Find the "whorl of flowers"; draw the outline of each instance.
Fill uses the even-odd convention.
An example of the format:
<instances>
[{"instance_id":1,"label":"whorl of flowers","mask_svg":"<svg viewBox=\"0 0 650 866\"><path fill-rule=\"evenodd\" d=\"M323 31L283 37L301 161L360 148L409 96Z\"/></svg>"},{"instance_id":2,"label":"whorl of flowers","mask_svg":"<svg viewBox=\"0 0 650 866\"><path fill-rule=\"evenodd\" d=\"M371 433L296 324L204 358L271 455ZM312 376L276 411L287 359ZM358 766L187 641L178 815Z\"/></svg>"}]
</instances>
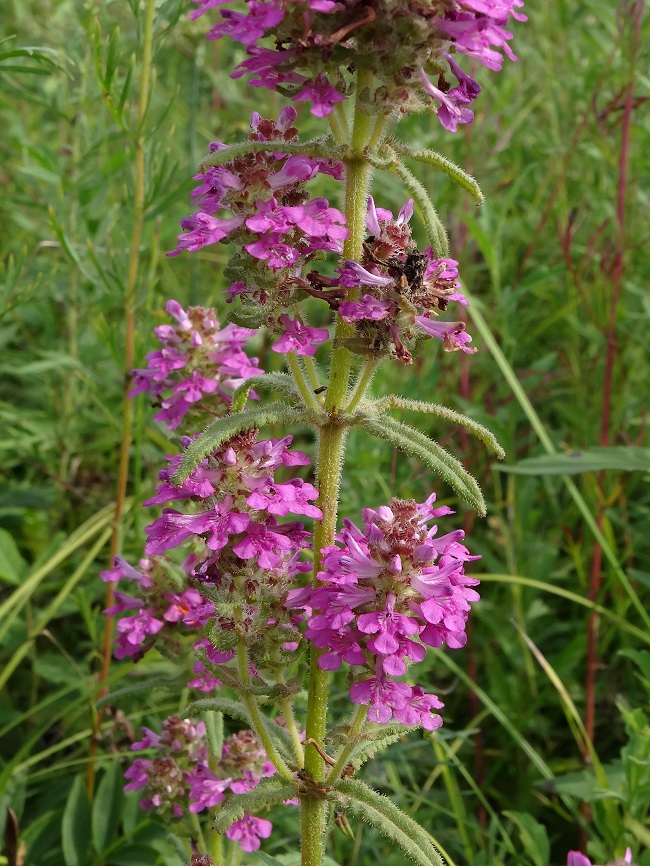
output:
<instances>
[{"instance_id":1,"label":"whorl of flowers","mask_svg":"<svg viewBox=\"0 0 650 866\"><path fill-rule=\"evenodd\" d=\"M427 528L430 520L453 513L447 506L434 508L435 493L423 503L393 499L389 506L363 510L363 532L347 519L337 539L338 545L323 550L323 571L317 576L324 585L290 591L287 605L312 612L305 635L323 652L318 665L327 670L337 670L344 661L355 669L350 694L356 704L369 704L368 718L376 723L397 722L434 729L443 724L440 716L431 712L443 706L436 696L396 679L406 674L410 665L423 660L427 646L458 648L466 643L465 627L471 603L480 598L473 588L480 582L464 574L464 563L476 559L461 542L465 536L461 529L439 536L437 525Z\"/></svg>"},{"instance_id":2,"label":"whorl of flowers","mask_svg":"<svg viewBox=\"0 0 650 866\"><path fill-rule=\"evenodd\" d=\"M167 313L176 320L176 325L166 324L157 326L154 331L162 348L146 355L147 368L133 370L134 382L130 397L146 391L162 409L154 416L155 420L174 430L198 402L206 403L211 412L218 405L226 411L230 404L232 392L247 379L264 372L259 367L258 359L248 357L242 348L255 332L232 324L221 327L214 310L201 307L189 307L186 312L176 300L168 300L166 307Z\"/></svg>"},{"instance_id":3,"label":"whorl of flowers","mask_svg":"<svg viewBox=\"0 0 650 866\"><path fill-rule=\"evenodd\" d=\"M360 300L335 302L341 317L347 322L355 325L355 336L345 343L351 350L361 354L393 357L404 363L412 362L411 354L405 343L418 336L434 337L442 340L446 351L476 352L462 322L437 321L437 317L452 301L467 306L467 301L459 290L457 261L447 258L436 258L430 247L420 253L411 237L409 222L413 212L413 200L408 200L394 220L391 211L376 207L373 198L368 196L367 228L369 233L365 243L361 262L345 261L337 282L347 290L354 290L361 295Z\"/></svg>"},{"instance_id":4,"label":"whorl of flowers","mask_svg":"<svg viewBox=\"0 0 650 866\"><path fill-rule=\"evenodd\" d=\"M264 777L274 775L275 769L252 731L241 731L225 739L217 766L209 760L205 724L173 716L163 721L160 736L146 727L142 728L143 739L131 745L132 750L154 752L153 758L136 758L124 774L127 779L126 791L140 791L144 795L140 801L140 808L181 819L189 813L197 814L218 807L231 796L253 790ZM261 838L268 838L272 829L271 821L246 814L226 831L227 838L238 842L243 851L250 852L259 849Z\"/></svg>"},{"instance_id":5,"label":"whorl of flowers","mask_svg":"<svg viewBox=\"0 0 650 866\"><path fill-rule=\"evenodd\" d=\"M455 132L457 125L471 122L474 113L468 107L480 92L480 85L455 62L458 54L474 58L489 69L500 70L504 56L517 60L508 44L513 34L507 29L510 19L527 20L519 10L523 0L382 0L368 4L358 0L247 0L247 13L224 8L229 0L192 0L199 6L190 16L195 18L218 6L221 19L206 36L214 40L226 35L245 46L248 56L232 73L233 78L250 75L250 85L279 91L297 101L309 101L313 115L324 118L352 92L351 68L371 73L374 80L362 95L364 109L373 115L401 114L436 109L440 123L447 129Z\"/></svg>"}]
</instances>

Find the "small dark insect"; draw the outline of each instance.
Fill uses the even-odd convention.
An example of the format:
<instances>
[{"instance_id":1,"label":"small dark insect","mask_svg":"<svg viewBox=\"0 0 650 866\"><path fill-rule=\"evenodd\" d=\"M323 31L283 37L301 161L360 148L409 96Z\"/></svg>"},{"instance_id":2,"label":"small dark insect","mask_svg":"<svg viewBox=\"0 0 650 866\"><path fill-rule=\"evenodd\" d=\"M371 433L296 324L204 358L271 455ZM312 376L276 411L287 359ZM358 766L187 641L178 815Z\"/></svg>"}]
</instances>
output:
<instances>
[{"instance_id":1,"label":"small dark insect","mask_svg":"<svg viewBox=\"0 0 650 866\"><path fill-rule=\"evenodd\" d=\"M322 393L326 391L327 390L327 386L322 386L313 390L315 391L313 393L317 395Z\"/></svg>"}]
</instances>

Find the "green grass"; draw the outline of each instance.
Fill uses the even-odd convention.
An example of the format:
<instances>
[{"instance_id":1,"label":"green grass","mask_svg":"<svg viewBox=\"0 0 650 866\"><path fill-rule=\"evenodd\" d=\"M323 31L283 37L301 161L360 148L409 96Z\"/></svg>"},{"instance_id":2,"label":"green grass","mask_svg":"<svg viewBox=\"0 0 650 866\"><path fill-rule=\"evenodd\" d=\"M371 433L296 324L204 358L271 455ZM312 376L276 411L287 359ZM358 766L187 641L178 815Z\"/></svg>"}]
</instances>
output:
<instances>
[{"instance_id":1,"label":"green grass","mask_svg":"<svg viewBox=\"0 0 650 866\"><path fill-rule=\"evenodd\" d=\"M184 705L173 666L162 659L113 666L104 710L96 799L89 805L82 790L96 701L104 588L97 574L108 562L108 528L115 494L123 389L124 300L134 215L134 135L143 21L126 2L8 1L2 24L11 48L40 47L0 64L2 278L0 388L0 683L0 804L14 810L25 866L183 862L168 832L123 796L117 766L131 742L129 725L149 724ZM481 319L468 322L480 353L467 361L428 347L410 372L386 365L375 380L375 395L399 393L461 409L496 433L512 466L550 450L566 452L600 445L615 252L622 261L621 293L616 308L609 446L647 446L649 278L647 248L650 124L647 108L649 16L643 22L640 53L633 57L631 15L604 0L551 0L529 6L530 22L516 26L517 63L483 75L474 126L450 136L432 118L409 118L399 133L412 146L436 148L477 177L487 200L482 208L431 166L417 170L450 233L451 248ZM571 477L500 472L482 446L432 417L421 417L419 425L466 462L483 485L489 516L481 521L463 513L471 548L484 556L473 571L486 573L469 650L430 656L422 668L445 702L445 728L435 743L412 735L367 767L365 778L424 823L456 864L560 865L583 833L600 864L632 844L637 863L649 864L650 757L648 628L650 495L647 470L588 472ZM251 110L275 113L283 103L228 78L236 50L203 40L203 22L189 22L179 2L160 2L156 8L152 88L143 128L146 169L145 217L136 290L136 365L153 346L152 326L162 321L165 299L223 307L225 249L212 247L198 255L165 259L188 209L192 175L210 140L242 139ZM430 493L432 477L418 465L356 429L350 439L341 511L355 519L363 506ZM123 551L137 559L147 517L138 504L150 492L167 445L142 397L136 402ZM595 751L607 781L600 785L583 755L584 738L577 720L584 715L587 646L588 600L595 522L600 517L605 549L597 646ZM335 832L330 853L339 864L403 863L374 830L356 825L356 844ZM625 89L634 80L624 237L616 223ZM267 851L275 855L297 848L295 816L279 814ZM406 197L395 175L378 174L375 198L396 209ZM107 811L116 816L111 838L98 830ZM278 365L261 339L262 367ZM317 132L316 122L305 114L305 135ZM593 807L591 820L579 811L585 801Z\"/></svg>"}]
</instances>

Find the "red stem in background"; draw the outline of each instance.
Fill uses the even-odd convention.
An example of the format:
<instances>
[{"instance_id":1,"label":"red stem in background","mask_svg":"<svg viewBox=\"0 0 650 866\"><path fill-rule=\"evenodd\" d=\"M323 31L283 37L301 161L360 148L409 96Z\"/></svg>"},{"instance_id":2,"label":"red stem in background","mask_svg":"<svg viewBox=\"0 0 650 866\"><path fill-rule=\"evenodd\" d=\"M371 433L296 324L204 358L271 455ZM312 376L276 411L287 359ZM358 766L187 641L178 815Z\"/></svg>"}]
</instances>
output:
<instances>
[{"instance_id":1,"label":"red stem in background","mask_svg":"<svg viewBox=\"0 0 650 866\"><path fill-rule=\"evenodd\" d=\"M630 143L630 133L634 101L635 66L640 42L640 31L644 8L644 0L635 0L628 6L634 32L630 54L630 75L626 88L622 114L617 195L615 253L609 271L612 287L608 322L605 333L606 339L606 350L599 444L604 447L609 446L611 435L612 385L617 348L616 327L618 305L622 291L623 261L626 242L625 225ZM598 663L597 646L598 614L591 613L588 621L585 693L585 727L590 740L594 742L595 730L596 680ZM592 550L590 574L589 599L593 601L600 600L602 569L602 549L596 541ZM599 503L597 517L598 528L602 531L604 520L604 472L598 474ZM628 11L622 4L620 10L623 16ZM588 817L589 807L582 810Z\"/></svg>"}]
</instances>

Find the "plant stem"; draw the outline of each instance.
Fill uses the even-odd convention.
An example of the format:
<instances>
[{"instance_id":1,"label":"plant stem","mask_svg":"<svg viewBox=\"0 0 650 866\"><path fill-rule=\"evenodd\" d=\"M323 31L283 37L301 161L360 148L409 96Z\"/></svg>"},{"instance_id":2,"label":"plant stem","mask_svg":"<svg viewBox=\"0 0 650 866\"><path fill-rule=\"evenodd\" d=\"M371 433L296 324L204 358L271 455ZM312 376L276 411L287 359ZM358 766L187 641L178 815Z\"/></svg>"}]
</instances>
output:
<instances>
[{"instance_id":1,"label":"plant stem","mask_svg":"<svg viewBox=\"0 0 650 866\"><path fill-rule=\"evenodd\" d=\"M294 352L287 353L287 362L290 369L296 385L305 403L309 408L316 409L320 408L318 403L306 379L297 356Z\"/></svg>"},{"instance_id":2,"label":"plant stem","mask_svg":"<svg viewBox=\"0 0 650 866\"><path fill-rule=\"evenodd\" d=\"M353 718L348 735L347 743L340 749L334 765L327 778L327 784L335 784L347 763L349 757L356 742L356 738L360 734L364 727L367 715L367 706L361 705L357 709Z\"/></svg>"},{"instance_id":3,"label":"plant stem","mask_svg":"<svg viewBox=\"0 0 650 866\"><path fill-rule=\"evenodd\" d=\"M379 359L372 358L365 361L361 369L359 376L355 385L348 405L345 412L353 412L363 398L372 380L379 365Z\"/></svg>"},{"instance_id":4,"label":"plant stem","mask_svg":"<svg viewBox=\"0 0 650 866\"><path fill-rule=\"evenodd\" d=\"M300 734L296 722L292 704L289 698L284 698L279 702L294 748L296 758L300 767L304 767L304 751L302 743L300 739Z\"/></svg>"},{"instance_id":5,"label":"plant stem","mask_svg":"<svg viewBox=\"0 0 650 866\"><path fill-rule=\"evenodd\" d=\"M133 209L134 216L129 255L125 293L125 322L124 355L125 384L123 393L121 442L110 552L111 563L120 550L122 524L128 479L131 441L132 437L132 405L129 396L130 386L130 371L134 367L135 347L135 306L139 272L140 252L145 216L145 180L146 176L144 122L148 104L149 90L152 77L152 52L155 0L147 0L143 33L139 96L133 149L135 169ZM98 697L103 696L110 673L113 635L113 619L107 617L104 624L99 681L100 686ZM95 713L94 735L91 739L86 781L87 793L92 797L95 775L95 758L98 748L102 714ZM114 583L107 583L104 607L111 607L114 603Z\"/></svg>"},{"instance_id":6,"label":"plant stem","mask_svg":"<svg viewBox=\"0 0 650 866\"><path fill-rule=\"evenodd\" d=\"M254 696L246 690L251 684L248 659L247 648L243 639L239 637L237 644L237 657L239 677L244 690L241 695L244 704L249 714L254 732L262 744L269 759L274 765L279 775L287 781L294 781L294 776L278 752L267 731L265 723ZM237 626L241 625L243 617L241 606L234 611L234 618Z\"/></svg>"},{"instance_id":7,"label":"plant stem","mask_svg":"<svg viewBox=\"0 0 650 866\"><path fill-rule=\"evenodd\" d=\"M317 480L319 495L319 505L323 512L323 519L315 525L313 583L317 586L322 548L333 544L336 529L340 478L343 460L346 429L337 419L338 410L346 405L351 368L351 353L341 345L332 351L329 381L325 404L331 422L320 429ZM371 167L364 156L370 133L370 117L361 111L356 104L351 141L351 155L346 161L345 200L346 225L350 234L343 248L343 259L360 259L365 232L367 191L371 173ZM324 857L325 835L328 805L323 797L303 796L301 802L302 866L321 866ZM306 730L306 736L321 745L325 737L326 728L329 674L318 666L319 651L312 646L310 658L310 676ZM317 749L311 744L305 747L305 771L312 780L320 783L324 778L324 762ZM336 329L336 339L352 336L353 327L339 319ZM370 84L371 74L360 69L357 84L357 101L362 90Z\"/></svg>"}]
</instances>

